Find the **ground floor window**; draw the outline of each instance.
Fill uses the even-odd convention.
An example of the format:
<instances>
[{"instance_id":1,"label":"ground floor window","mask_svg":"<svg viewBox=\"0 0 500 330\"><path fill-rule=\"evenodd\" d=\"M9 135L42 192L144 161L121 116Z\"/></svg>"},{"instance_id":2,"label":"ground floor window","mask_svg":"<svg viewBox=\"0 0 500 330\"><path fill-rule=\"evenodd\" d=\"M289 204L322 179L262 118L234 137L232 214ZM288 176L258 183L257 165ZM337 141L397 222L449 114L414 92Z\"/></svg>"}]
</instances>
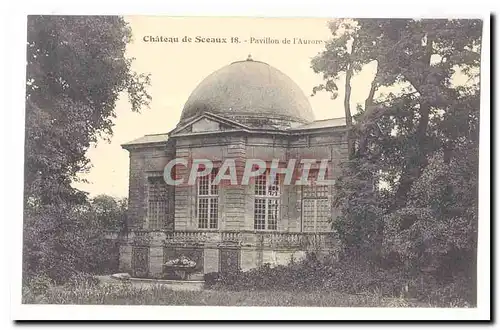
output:
<instances>
[{"instance_id":1,"label":"ground floor window","mask_svg":"<svg viewBox=\"0 0 500 330\"><path fill-rule=\"evenodd\" d=\"M279 211L279 200L275 199L257 198L255 199L254 222L254 229L261 230L266 230L264 229L272 230L276 230L278 221Z\"/></svg>"},{"instance_id":2,"label":"ground floor window","mask_svg":"<svg viewBox=\"0 0 500 330\"><path fill-rule=\"evenodd\" d=\"M303 232L323 232L331 230L331 225L330 220L331 212L330 201L326 198L317 198L313 199L304 199L302 207L303 213Z\"/></svg>"},{"instance_id":3,"label":"ground floor window","mask_svg":"<svg viewBox=\"0 0 500 330\"><path fill-rule=\"evenodd\" d=\"M211 174L205 176L198 179L198 195L197 200L198 222L198 228L203 229L218 229L218 185L212 184L217 174L216 168Z\"/></svg>"},{"instance_id":4,"label":"ground floor window","mask_svg":"<svg viewBox=\"0 0 500 330\"><path fill-rule=\"evenodd\" d=\"M167 186L165 182L162 177L149 177L148 180L148 227L151 229L162 229L166 221L168 213Z\"/></svg>"},{"instance_id":5,"label":"ground floor window","mask_svg":"<svg viewBox=\"0 0 500 330\"><path fill-rule=\"evenodd\" d=\"M218 197L198 197L198 227L201 229L206 229L208 228L213 229L217 229L218 219Z\"/></svg>"},{"instance_id":6,"label":"ground floor window","mask_svg":"<svg viewBox=\"0 0 500 330\"><path fill-rule=\"evenodd\" d=\"M257 177L255 181L255 191L254 214L254 229L259 230L277 230L278 225L280 202L280 183L278 175L273 178L270 177L269 172L268 172Z\"/></svg>"},{"instance_id":7,"label":"ground floor window","mask_svg":"<svg viewBox=\"0 0 500 330\"><path fill-rule=\"evenodd\" d=\"M330 222L332 211L329 189L329 185L317 185L315 180L311 179L310 184L302 187L302 230L305 232L320 232L331 231L331 224ZM313 175L317 175L317 173L313 173Z\"/></svg>"}]
</instances>

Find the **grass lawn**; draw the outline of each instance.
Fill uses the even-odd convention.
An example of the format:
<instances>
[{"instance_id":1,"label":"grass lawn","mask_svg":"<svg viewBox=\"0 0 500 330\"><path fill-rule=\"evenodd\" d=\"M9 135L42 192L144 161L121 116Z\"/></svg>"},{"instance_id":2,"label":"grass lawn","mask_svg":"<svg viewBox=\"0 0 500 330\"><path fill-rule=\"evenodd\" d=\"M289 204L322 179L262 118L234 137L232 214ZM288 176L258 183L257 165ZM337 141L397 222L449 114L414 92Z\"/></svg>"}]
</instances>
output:
<instances>
[{"instance_id":1,"label":"grass lawn","mask_svg":"<svg viewBox=\"0 0 500 330\"><path fill-rule=\"evenodd\" d=\"M48 304L101 304L124 305L197 305L226 306L311 306L334 307L432 307L428 304L423 304L396 297L390 298L384 297L374 294L363 294L353 295L321 290L310 292L256 291L240 291L236 292L208 290L198 291L174 291L163 286L153 286L146 288L139 288L124 284L104 284L97 286L51 287L42 294L35 294L28 290L23 290L23 303Z\"/></svg>"}]
</instances>

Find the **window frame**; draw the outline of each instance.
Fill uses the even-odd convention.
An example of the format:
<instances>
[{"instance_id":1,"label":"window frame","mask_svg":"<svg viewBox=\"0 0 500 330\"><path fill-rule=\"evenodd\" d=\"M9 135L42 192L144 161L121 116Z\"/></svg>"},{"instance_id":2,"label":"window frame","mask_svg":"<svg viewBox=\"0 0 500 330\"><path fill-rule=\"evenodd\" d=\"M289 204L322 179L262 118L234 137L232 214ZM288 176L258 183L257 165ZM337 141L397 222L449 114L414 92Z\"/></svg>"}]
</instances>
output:
<instances>
[{"instance_id":1,"label":"window frame","mask_svg":"<svg viewBox=\"0 0 500 330\"><path fill-rule=\"evenodd\" d=\"M215 230L219 229L219 186L212 184L217 174L217 170L215 167L210 174L197 178L196 191L196 207L197 229L202 230ZM201 213L201 203L206 201L206 212L204 212L206 219L202 219L200 217ZM206 193L201 193L202 183L207 185L206 188Z\"/></svg>"},{"instance_id":2,"label":"window frame","mask_svg":"<svg viewBox=\"0 0 500 330\"><path fill-rule=\"evenodd\" d=\"M281 218L281 206L282 182L280 173L276 173L275 180L271 185L270 180L270 171L269 168L266 172L256 177L254 183L254 204L253 229L257 231L278 231ZM270 223L270 216L274 210L275 216L274 223ZM256 214L264 215L264 219L257 219ZM259 204L261 204L259 208L260 212L258 214L257 210ZM265 177L264 181L261 180ZM266 187L263 189L263 185Z\"/></svg>"},{"instance_id":3,"label":"window frame","mask_svg":"<svg viewBox=\"0 0 500 330\"><path fill-rule=\"evenodd\" d=\"M302 232L309 233L317 233L330 232L332 229L326 230L317 227L321 227L322 223L325 223L329 224L328 216L326 216L326 222L321 218L320 211L321 204L319 203L325 202L328 207L330 204L330 199L323 197L319 197L317 198L304 198L302 201L302 220L303 218L302 227ZM313 202L312 208L314 216L312 220L306 216L306 202ZM305 224L311 220L312 226L312 230L305 229L310 225Z\"/></svg>"},{"instance_id":4,"label":"window frame","mask_svg":"<svg viewBox=\"0 0 500 330\"><path fill-rule=\"evenodd\" d=\"M332 231L331 227L325 231L326 230L318 230L318 223L321 227L321 221L318 221L320 209L320 203L325 201L328 209L329 206L331 210L330 215L332 214L333 210L331 207L332 198L330 185L317 185L314 179L318 174L318 170L311 170L308 180L308 185L301 186L301 232L310 233L319 233L330 232ZM307 220L305 207L307 203L313 201L313 211L314 217L312 221L313 225L313 230L306 230L306 224ZM327 214L326 219L326 223L331 225Z\"/></svg>"},{"instance_id":5,"label":"window frame","mask_svg":"<svg viewBox=\"0 0 500 330\"><path fill-rule=\"evenodd\" d=\"M147 177L147 228L150 230L162 230L165 226L168 219L169 206L167 197L168 193L168 189L167 185L164 181L162 176L158 175L151 175ZM153 188L157 190L153 196L152 192ZM156 212L151 212L153 208Z\"/></svg>"}]
</instances>

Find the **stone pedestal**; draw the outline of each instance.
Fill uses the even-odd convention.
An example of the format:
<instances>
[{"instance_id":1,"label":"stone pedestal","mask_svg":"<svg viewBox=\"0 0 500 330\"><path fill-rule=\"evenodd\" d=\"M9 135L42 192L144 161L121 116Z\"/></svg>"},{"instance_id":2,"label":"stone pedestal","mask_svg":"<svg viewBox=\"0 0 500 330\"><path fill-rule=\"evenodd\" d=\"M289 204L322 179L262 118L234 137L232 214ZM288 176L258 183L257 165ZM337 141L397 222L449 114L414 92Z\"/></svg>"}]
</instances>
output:
<instances>
[{"instance_id":1,"label":"stone pedestal","mask_svg":"<svg viewBox=\"0 0 500 330\"><path fill-rule=\"evenodd\" d=\"M254 268L258 267L257 252L256 250L250 249L242 249L241 252L241 268L243 271L247 271L253 268Z\"/></svg>"},{"instance_id":2,"label":"stone pedestal","mask_svg":"<svg viewBox=\"0 0 500 330\"><path fill-rule=\"evenodd\" d=\"M217 249L205 249L204 252L204 273L218 272L219 270L219 250Z\"/></svg>"},{"instance_id":3,"label":"stone pedestal","mask_svg":"<svg viewBox=\"0 0 500 330\"><path fill-rule=\"evenodd\" d=\"M130 245L126 245L122 244L120 247L119 262L119 270L120 272L124 272L131 273L132 269L132 264L131 266L132 260L132 248Z\"/></svg>"},{"instance_id":4,"label":"stone pedestal","mask_svg":"<svg viewBox=\"0 0 500 330\"><path fill-rule=\"evenodd\" d=\"M159 246L159 247L152 246L154 247L150 247L150 267L149 265L150 273L151 277L157 278L161 278L163 274L163 247Z\"/></svg>"}]
</instances>

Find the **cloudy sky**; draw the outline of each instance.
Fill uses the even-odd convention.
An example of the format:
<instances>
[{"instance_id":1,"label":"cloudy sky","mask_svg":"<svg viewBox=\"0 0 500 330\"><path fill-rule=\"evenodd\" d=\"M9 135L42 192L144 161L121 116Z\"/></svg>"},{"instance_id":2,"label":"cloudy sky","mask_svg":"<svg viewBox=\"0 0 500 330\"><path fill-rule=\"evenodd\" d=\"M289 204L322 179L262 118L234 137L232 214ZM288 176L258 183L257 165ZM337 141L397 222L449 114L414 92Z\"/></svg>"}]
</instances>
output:
<instances>
[{"instance_id":1,"label":"cloudy sky","mask_svg":"<svg viewBox=\"0 0 500 330\"><path fill-rule=\"evenodd\" d=\"M122 97L117 103L114 133L110 143L101 140L87 152L93 166L89 172L81 175L89 183L75 183L75 187L88 192L93 196L100 194L107 194L117 197L128 197L128 169L129 163L128 152L119 145L144 135L168 132L176 126L185 102L196 85L212 72L235 61L246 59L250 53L254 60L263 61L280 70L297 83L308 97L314 112L316 119L343 117L343 90L339 89L339 98L333 101L328 94L324 93L311 97L312 88L322 82L321 76L314 73L310 67L310 59L325 47L320 44L259 44L242 42L238 44L229 42L231 37L238 37L241 41L253 38L262 39L268 38L282 40L295 38L321 40L329 40L330 34L326 19L305 18L221 18L141 16L125 17L131 26L134 40L127 48L128 56L135 58L133 69L138 72L151 74L151 85L148 91L152 97L150 108L136 114L131 111L126 97ZM364 103L375 68L369 64L353 81L352 108L358 103ZM189 43L147 42L143 40L160 36L174 38L192 37L193 42L196 37L209 38L227 38L228 43Z\"/></svg>"}]
</instances>

